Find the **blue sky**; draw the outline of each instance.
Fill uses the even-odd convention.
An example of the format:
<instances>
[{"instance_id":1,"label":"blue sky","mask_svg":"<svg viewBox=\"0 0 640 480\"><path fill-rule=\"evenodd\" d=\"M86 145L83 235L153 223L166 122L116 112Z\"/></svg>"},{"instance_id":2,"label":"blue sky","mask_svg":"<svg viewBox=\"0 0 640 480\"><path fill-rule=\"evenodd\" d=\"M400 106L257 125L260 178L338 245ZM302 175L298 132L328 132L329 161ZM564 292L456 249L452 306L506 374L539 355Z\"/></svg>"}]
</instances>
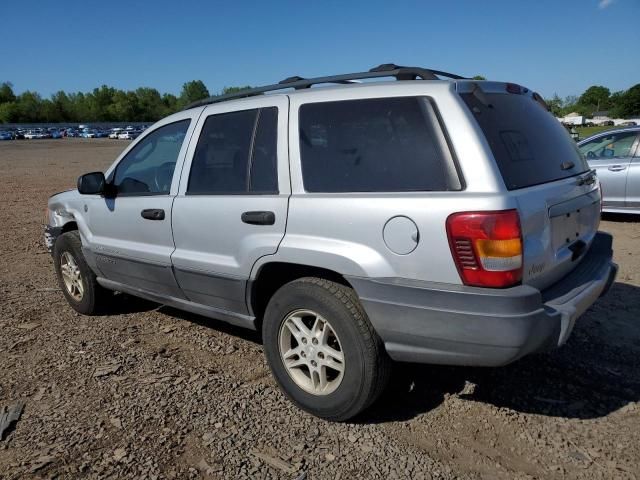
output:
<instances>
[{"instance_id":1,"label":"blue sky","mask_svg":"<svg viewBox=\"0 0 640 480\"><path fill-rule=\"evenodd\" d=\"M382 62L423 66L468 75L481 74L491 79L512 81L531 87L545 96L579 94L590 85L601 84L615 91L640 83L640 0L546 0L530 2L497 0L415 1L317 2L283 1L229 2L176 0L138 1L51 1L18 2L0 12L0 45L4 45L0 63L0 81L12 81L15 91L34 90L46 96L58 90L86 91L103 84L125 89L147 86L178 94L184 81L201 78L213 94L225 86L271 84L291 75L316 76L365 70Z\"/></svg>"}]
</instances>

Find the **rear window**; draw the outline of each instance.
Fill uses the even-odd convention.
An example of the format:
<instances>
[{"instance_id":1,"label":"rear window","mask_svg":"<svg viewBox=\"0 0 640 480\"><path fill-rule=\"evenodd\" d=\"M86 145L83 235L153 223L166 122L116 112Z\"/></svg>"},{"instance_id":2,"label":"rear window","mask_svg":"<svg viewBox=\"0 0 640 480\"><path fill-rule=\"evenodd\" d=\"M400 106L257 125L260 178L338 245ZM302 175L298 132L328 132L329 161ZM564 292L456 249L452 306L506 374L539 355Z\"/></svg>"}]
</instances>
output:
<instances>
[{"instance_id":1,"label":"rear window","mask_svg":"<svg viewBox=\"0 0 640 480\"><path fill-rule=\"evenodd\" d=\"M400 97L398 98L370 99L305 104L300 109L300 142L302 170L305 190L311 192L391 192L414 191L440 191L460 189L460 182L448 147L433 107L429 99L422 97Z\"/></svg>"},{"instance_id":2,"label":"rear window","mask_svg":"<svg viewBox=\"0 0 640 480\"><path fill-rule=\"evenodd\" d=\"M539 103L529 96L520 94L484 93L477 95L465 92L461 96L473 114L487 139L508 190L518 189L562 179L588 171L588 165L581 155L574 141L563 126Z\"/></svg>"}]
</instances>

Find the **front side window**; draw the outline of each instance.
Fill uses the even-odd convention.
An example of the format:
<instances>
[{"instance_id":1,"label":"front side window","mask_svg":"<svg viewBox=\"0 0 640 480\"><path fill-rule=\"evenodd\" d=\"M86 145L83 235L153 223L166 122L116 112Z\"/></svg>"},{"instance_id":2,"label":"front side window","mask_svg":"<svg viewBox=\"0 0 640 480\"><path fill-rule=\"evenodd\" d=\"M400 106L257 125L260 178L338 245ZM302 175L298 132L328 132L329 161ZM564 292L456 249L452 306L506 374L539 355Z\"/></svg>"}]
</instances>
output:
<instances>
[{"instance_id":1,"label":"front side window","mask_svg":"<svg viewBox=\"0 0 640 480\"><path fill-rule=\"evenodd\" d=\"M631 149L637 136L637 132L623 132L614 134L600 136L580 146L579 148L582 154L588 159L602 159L626 157L631 157Z\"/></svg>"},{"instance_id":2,"label":"front side window","mask_svg":"<svg viewBox=\"0 0 640 480\"><path fill-rule=\"evenodd\" d=\"M264 108L210 115L203 125L193 159L186 193L192 195L210 195L256 193L277 193L277 107Z\"/></svg>"},{"instance_id":3,"label":"front side window","mask_svg":"<svg viewBox=\"0 0 640 480\"><path fill-rule=\"evenodd\" d=\"M168 194L170 189L177 159L191 121L187 119L160 127L148 135L137 144L133 148L121 161L116 168L112 183L116 188L118 194L141 195L153 195Z\"/></svg>"},{"instance_id":4,"label":"front side window","mask_svg":"<svg viewBox=\"0 0 640 480\"><path fill-rule=\"evenodd\" d=\"M431 102L426 97L400 97L392 98L354 100L305 104L300 109L300 142L302 169L305 190L311 192L389 192L458 190L461 186L448 146Z\"/></svg>"}]
</instances>

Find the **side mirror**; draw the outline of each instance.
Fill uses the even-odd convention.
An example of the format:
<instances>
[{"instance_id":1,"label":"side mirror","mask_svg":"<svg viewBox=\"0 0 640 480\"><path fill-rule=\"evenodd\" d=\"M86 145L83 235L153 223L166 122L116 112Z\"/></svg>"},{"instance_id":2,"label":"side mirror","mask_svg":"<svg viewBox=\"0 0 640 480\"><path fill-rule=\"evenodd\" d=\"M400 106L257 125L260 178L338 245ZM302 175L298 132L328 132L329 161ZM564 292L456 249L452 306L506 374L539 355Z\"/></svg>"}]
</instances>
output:
<instances>
[{"instance_id":1,"label":"side mirror","mask_svg":"<svg viewBox=\"0 0 640 480\"><path fill-rule=\"evenodd\" d=\"M106 183L104 175L102 172L93 172L82 175L78 178L77 187L80 194L100 194L104 193L105 189L105 183Z\"/></svg>"}]
</instances>

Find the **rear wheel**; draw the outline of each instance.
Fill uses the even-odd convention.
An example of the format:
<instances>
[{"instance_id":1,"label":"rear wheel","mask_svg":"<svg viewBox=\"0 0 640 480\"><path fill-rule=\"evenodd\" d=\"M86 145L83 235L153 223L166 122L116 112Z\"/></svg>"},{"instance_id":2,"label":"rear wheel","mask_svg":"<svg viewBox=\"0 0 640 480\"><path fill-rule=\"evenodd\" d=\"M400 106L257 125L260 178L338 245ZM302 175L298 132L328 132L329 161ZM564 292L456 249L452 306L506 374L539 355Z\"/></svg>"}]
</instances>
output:
<instances>
[{"instance_id":1,"label":"rear wheel","mask_svg":"<svg viewBox=\"0 0 640 480\"><path fill-rule=\"evenodd\" d=\"M354 291L350 288L335 282L313 277L297 279L280 288L271 299L265 313L263 325L263 335L265 352L268 362L277 381L289 398L299 407L319 417L337 421L347 420L367 408L381 393L389 377L390 362L379 338L373 329Z\"/></svg>"},{"instance_id":2,"label":"rear wheel","mask_svg":"<svg viewBox=\"0 0 640 480\"><path fill-rule=\"evenodd\" d=\"M54 246L54 264L59 285L68 302L73 309L82 314L91 315L101 312L106 304L107 298L110 293L98 284L95 275L88 265L82 253L80 237L78 231L70 231L59 236Z\"/></svg>"}]
</instances>

